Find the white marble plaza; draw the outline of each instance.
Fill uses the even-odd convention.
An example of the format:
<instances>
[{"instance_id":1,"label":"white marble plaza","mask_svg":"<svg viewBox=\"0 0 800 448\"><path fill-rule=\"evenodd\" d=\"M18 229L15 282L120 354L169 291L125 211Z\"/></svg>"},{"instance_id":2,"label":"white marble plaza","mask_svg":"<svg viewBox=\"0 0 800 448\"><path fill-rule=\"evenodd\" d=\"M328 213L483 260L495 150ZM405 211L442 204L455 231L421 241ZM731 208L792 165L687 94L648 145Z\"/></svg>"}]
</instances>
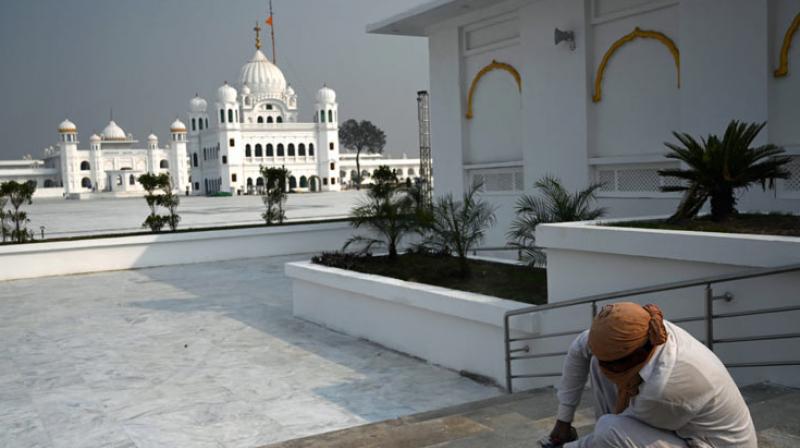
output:
<instances>
[{"instance_id":1,"label":"white marble plaza","mask_svg":"<svg viewBox=\"0 0 800 448\"><path fill-rule=\"evenodd\" d=\"M36 238L40 237L40 226L45 226L45 238L111 233L144 231L141 225L149 212L146 202L142 197L90 200L34 199L33 204L25 207L31 221L28 227L36 232ZM182 218L180 228L221 226L264 223L260 216L264 209L261 196L222 197L183 196L178 211ZM290 194L287 203L287 218L291 221L346 217L355 203L360 199L361 193L354 191L298 194Z\"/></svg>"},{"instance_id":2,"label":"white marble plaza","mask_svg":"<svg viewBox=\"0 0 800 448\"><path fill-rule=\"evenodd\" d=\"M0 447L250 447L499 395L501 390L483 386L445 370L291 317L290 285L283 273L283 263L307 257L298 256L200 264L0 283L0 416Z\"/></svg>"}]
</instances>

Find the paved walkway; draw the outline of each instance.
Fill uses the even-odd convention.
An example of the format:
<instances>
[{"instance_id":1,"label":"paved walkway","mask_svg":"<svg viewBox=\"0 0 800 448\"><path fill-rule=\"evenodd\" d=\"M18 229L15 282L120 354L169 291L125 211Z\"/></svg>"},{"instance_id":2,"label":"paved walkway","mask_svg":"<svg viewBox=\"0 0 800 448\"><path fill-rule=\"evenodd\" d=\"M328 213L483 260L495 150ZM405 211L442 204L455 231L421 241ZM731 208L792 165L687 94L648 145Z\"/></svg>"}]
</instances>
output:
<instances>
[{"instance_id":1,"label":"paved walkway","mask_svg":"<svg viewBox=\"0 0 800 448\"><path fill-rule=\"evenodd\" d=\"M548 435L554 424L557 405L553 388L502 396L440 410L276 444L263 448L533 448L539 446L537 442ZM749 405L758 432L760 448L797 448L800 444L800 390L767 385L756 385L744 388L742 392ZM585 399L575 416L574 424L580 435L592 432L594 422L593 412L588 406Z\"/></svg>"},{"instance_id":2,"label":"paved walkway","mask_svg":"<svg viewBox=\"0 0 800 448\"><path fill-rule=\"evenodd\" d=\"M306 257L246 260L7 282L0 285L0 447L41 447L252 447L498 396L500 390L480 385L451 372L291 317L288 280L283 275L283 262Z\"/></svg>"}]
</instances>

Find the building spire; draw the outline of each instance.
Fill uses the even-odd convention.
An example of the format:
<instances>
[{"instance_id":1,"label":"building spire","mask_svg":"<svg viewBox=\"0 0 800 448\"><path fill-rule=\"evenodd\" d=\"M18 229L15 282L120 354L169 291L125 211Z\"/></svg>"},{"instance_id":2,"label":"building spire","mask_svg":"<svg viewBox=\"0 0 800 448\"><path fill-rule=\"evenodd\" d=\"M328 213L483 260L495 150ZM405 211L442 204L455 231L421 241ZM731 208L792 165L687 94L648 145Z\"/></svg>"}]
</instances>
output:
<instances>
[{"instance_id":1,"label":"building spire","mask_svg":"<svg viewBox=\"0 0 800 448\"><path fill-rule=\"evenodd\" d=\"M257 50L260 50L261 46L261 41L260 34L261 28L257 20L256 25L253 29L254 30L256 35L255 42L255 46Z\"/></svg>"}]
</instances>

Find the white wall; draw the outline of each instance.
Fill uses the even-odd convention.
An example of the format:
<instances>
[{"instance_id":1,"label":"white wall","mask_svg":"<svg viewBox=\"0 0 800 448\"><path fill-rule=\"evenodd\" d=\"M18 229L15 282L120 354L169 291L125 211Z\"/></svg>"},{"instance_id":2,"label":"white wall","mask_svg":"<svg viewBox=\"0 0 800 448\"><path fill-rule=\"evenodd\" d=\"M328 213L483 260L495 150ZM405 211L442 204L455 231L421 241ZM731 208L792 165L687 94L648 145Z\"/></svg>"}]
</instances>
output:
<instances>
[{"instance_id":1,"label":"white wall","mask_svg":"<svg viewBox=\"0 0 800 448\"><path fill-rule=\"evenodd\" d=\"M660 193L657 188L665 182L655 172L674 164L663 158L665 141L673 141L672 130L700 135L721 132L731 119L771 123L758 142L773 142L800 156L800 130L797 103L800 93L800 45L796 41L791 49L789 77L776 79L772 75L786 28L800 9L800 0L634 0L555 0L523 1L506 0L475 11L469 9L428 27L430 54L432 149L436 163L436 194L461 193L468 185L467 174L478 168L471 165L511 160L505 149L515 145L514 125L498 115L483 123L479 117L513 106L513 83L505 72L495 72L483 79L476 92L475 119L465 120L467 92L477 70L494 59L513 64L522 75L522 94L520 100L522 166L492 167L496 171L523 170L523 191L532 192L532 184L546 174L558 175L570 189L583 187L592 181L611 179L611 190L603 192L601 204L610 208L610 216L639 216L672 212L680 195ZM598 104L592 101L593 85L599 62L612 43L638 27L665 33L680 49L681 89L672 55L664 45L652 39L638 39L623 46L610 60L603 82L603 98ZM740 210L800 210L800 192L762 192L759 186L741 195ZM494 192L489 199L497 204L500 224L488 234L487 246L504 244L505 224L513 220L513 203L521 192L514 189L503 193ZM571 52L565 43L553 45L554 28L576 31L577 50ZM475 50L467 40L475 29L482 30L481 40L492 43ZM493 29L489 25L506 17L506 29Z\"/></svg>"},{"instance_id":2,"label":"white wall","mask_svg":"<svg viewBox=\"0 0 800 448\"><path fill-rule=\"evenodd\" d=\"M730 273L737 273L755 268L780 266L800 262L800 238L649 230L593 226L585 222L541 226L536 241L547 249L548 261L548 294L551 303L593 295ZM732 302L715 301L715 313L742 311L797 305L797 291L800 286L800 271L774 276L723 283L712 286L716 295L731 292L735 298ZM715 320L715 338L764 335L796 332L800 311L765 315ZM724 362L749 362L800 359L800 346L795 339L770 341L717 344L714 350ZM667 319L677 319L704 315L704 291L702 286L623 299L644 303L656 303L661 306ZM767 381L796 386L800 384L800 367L776 367L772 368L739 368L730 370L740 384ZM566 311L545 315L542 322L579 322L588 326L590 308L572 309L571 319L565 319ZM694 336L702 340L705 336L704 324L699 322L684 325ZM546 331L563 331L556 325Z\"/></svg>"},{"instance_id":3,"label":"white wall","mask_svg":"<svg viewBox=\"0 0 800 448\"><path fill-rule=\"evenodd\" d=\"M316 253L328 250L338 250L353 233L348 222L333 222L212 231L207 231L106 238L0 246L0 281L15 279L75 274L194 263L305 253Z\"/></svg>"}]
</instances>

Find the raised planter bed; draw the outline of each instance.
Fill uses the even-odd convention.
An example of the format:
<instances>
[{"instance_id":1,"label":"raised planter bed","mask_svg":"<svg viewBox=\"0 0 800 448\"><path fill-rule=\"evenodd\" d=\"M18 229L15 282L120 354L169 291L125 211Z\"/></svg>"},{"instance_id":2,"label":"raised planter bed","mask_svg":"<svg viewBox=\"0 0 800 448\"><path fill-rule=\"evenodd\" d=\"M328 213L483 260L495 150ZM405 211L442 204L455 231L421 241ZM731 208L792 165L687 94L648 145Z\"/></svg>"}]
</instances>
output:
<instances>
[{"instance_id":1,"label":"raised planter bed","mask_svg":"<svg viewBox=\"0 0 800 448\"><path fill-rule=\"evenodd\" d=\"M392 349L412 355L445 367L478 375L500 384L505 382L503 317L506 312L532 305L490 296L314 264L310 261L286 264L286 274L292 281L294 315L345 333L370 340ZM517 319L512 329L515 335L535 333L539 329L538 319Z\"/></svg>"},{"instance_id":2,"label":"raised planter bed","mask_svg":"<svg viewBox=\"0 0 800 448\"><path fill-rule=\"evenodd\" d=\"M613 221L540 225L537 229L537 241L547 252L549 301L553 303L585 296L715 275L741 272L753 268L776 267L800 262L800 237L651 229L615 226ZM714 294L731 293L734 298L731 302L717 301L714 305L715 314L796 305L800 299L800 273L794 273L730 282L714 286ZM784 313L715 320L716 338L724 338L797 332L800 312ZM714 351L726 362L774 361L800 358L800 346L795 338L785 340L717 344ZM651 302L660 304L668 320L704 315L703 287L698 287L632 298L642 303ZM795 386L800 385L800 367L733 369L732 373L739 383L746 384L761 381L772 381ZM696 322L684 326L701 340L704 336L704 322ZM588 324L588 309L582 311ZM555 320L547 318L548 327Z\"/></svg>"}]
</instances>

